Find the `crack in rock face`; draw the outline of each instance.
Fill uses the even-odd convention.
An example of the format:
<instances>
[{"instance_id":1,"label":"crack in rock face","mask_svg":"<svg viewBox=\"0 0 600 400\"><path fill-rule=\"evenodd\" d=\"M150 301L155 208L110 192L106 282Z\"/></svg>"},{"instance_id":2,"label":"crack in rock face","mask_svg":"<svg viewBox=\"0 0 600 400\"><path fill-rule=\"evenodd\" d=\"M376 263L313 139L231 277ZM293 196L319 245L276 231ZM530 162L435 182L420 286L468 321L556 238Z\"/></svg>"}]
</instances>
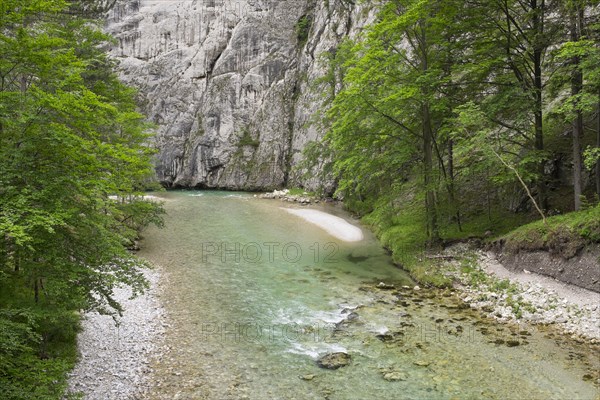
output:
<instances>
[{"instance_id":1,"label":"crack in rock face","mask_svg":"<svg viewBox=\"0 0 600 400\"><path fill-rule=\"evenodd\" d=\"M364 6L348 6L336 1L315 3L308 0L177 0L163 1L119 0L107 17L106 30L117 39L111 51L112 57L120 61L120 73L123 80L138 89L142 110L157 126L157 134L154 140L159 151L156 157L156 171L159 181L168 187L223 188L242 190L261 190L290 185L301 185L311 190L324 186L326 193L334 190L333 178L317 174L322 165L316 164L312 173L296 168L303 160L302 152L308 143L322 138L325 129L313 123L325 100L322 95L326 84L314 85L315 80L326 75L327 68L321 55L335 50L343 38L356 34L374 14L363 11ZM302 41L298 32L299 20L311 16L308 38Z\"/></svg>"}]
</instances>

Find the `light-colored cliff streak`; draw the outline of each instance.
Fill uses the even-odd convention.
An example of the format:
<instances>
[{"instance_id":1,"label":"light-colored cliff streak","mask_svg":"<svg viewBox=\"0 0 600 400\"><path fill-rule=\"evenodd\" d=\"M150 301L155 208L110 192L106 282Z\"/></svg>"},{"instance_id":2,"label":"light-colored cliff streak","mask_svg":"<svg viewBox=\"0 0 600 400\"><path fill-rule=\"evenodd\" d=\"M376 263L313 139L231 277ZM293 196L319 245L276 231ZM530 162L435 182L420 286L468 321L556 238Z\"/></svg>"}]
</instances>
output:
<instances>
[{"instance_id":1,"label":"light-colored cliff streak","mask_svg":"<svg viewBox=\"0 0 600 400\"><path fill-rule=\"evenodd\" d=\"M290 178L294 183L314 188L324 179L305 178L300 174L290 174L301 159L301 152L308 142L322 137L322 129L308 123L322 105L321 87L310 84L325 72L319 53L333 51L343 37L356 31L367 14L344 0L335 0L315 2L310 0L121 0L109 14L106 30L118 39L110 54L121 61L121 75L126 82L139 89L144 111L158 126L157 144L160 151L157 157L157 176L166 186L242 189L265 189L287 185ZM307 14L313 22L306 45L298 41L297 22Z\"/></svg>"},{"instance_id":2,"label":"light-colored cliff streak","mask_svg":"<svg viewBox=\"0 0 600 400\"><path fill-rule=\"evenodd\" d=\"M328 61L334 57L341 42L346 38L355 39L368 23L372 22L376 15L376 9L368 2L357 2L345 0L317 1L312 13L313 22L308 40L300 55L298 65L298 98L294 105L293 135L290 149L292 155L291 162L292 167L290 180L294 183L313 191L321 189L326 193L333 193L336 183L332 176L323 170L330 161L327 157L312 161L309 168L302 162L305 157L304 150L309 143L319 141L324 135L326 128L320 120L333 96L340 88L340 77L332 75Z\"/></svg>"}]
</instances>

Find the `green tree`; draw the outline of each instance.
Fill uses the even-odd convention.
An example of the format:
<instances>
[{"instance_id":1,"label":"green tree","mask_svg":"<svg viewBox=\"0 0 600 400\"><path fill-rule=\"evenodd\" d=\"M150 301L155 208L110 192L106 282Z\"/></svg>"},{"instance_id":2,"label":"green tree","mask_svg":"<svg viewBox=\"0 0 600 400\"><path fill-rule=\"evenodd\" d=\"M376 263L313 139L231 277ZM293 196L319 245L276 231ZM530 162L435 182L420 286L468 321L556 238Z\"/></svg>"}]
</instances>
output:
<instances>
[{"instance_id":1,"label":"green tree","mask_svg":"<svg viewBox=\"0 0 600 400\"><path fill-rule=\"evenodd\" d=\"M11 362L0 370L0 385L4 389L3 398L59 398L61 385L37 384L21 375L28 369L33 369L42 376L59 372L68 366L52 349L62 341L73 340L77 318L73 318L72 311L94 309L107 313L120 313L121 307L112 296L114 288L123 284L130 285L137 294L147 286L141 271L142 264L126 250L143 226L152 222L160 224L161 206L141 199L140 192L153 173L150 160L154 150L147 146L149 127L136 111L133 91L119 83L113 71L113 65L100 48L110 39L100 32L96 24L73 13L69 2L34 0L3 0L0 18L0 171L0 359L10 358Z\"/></svg>"},{"instance_id":2,"label":"green tree","mask_svg":"<svg viewBox=\"0 0 600 400\"><path fill-rule=\"evenodd\" d=\"M388 1L380 12L377 23L372 26L362 40L353 47L351 57L346 59L343 89L336 97L330 115L334 122L328 136L337 157L336 167L341 177L340 188L348 196L385 195L415 173L420 177L427 217L427 230L430 244L440 241L439 222L439 209L440 185L447 190L457 221L461 219L454 198L454 174L452 141L445 128L455 102L462 101L453 78L453 67L462 49L455 44L462 33L454 29L451 22L461 19L459 3L450 1Z\"/></svg>"},{"instance_id":3,"label":"green tree","mask_svg":"<svg viewBox=\"0 0 600 400\"><path fill-rule=\"evenodd\" d=\"M535 175L528 174L536 181L538 200L544 209L548 209L548 203L544 167L547 156L544 144L544 118L545 103L544 96L549 77L552 73L554 67L547 62L548 49L557 42L561 22L551 17L557 10L557 2L549 0L495 0L482 2L478 1L471 2L480 13L480 27L472 33L477 36L473 42L474 56L471 61L478 77L485 77L481 82L485 84L481 89L487 93L483 106L488 118L498 125L498 129L504 130L503 140L520 144L524 153L521 162L534 167Z\"/></svg>"},{"instance_id":4,"label":"green tree","mask_svg":"<svg viewBox=\"0 0 600 400\"><path fill-rule=\"evenodd\" d=\"M552 79L552 94L562 100L559 105L553 108L552 112L559 117L558 123L570 124L572 133L573 174L574 200L575 210L579 210L582 202L583 188L582 173L584 169L583 148L585 137L586 120L591 120L594 113L600 110L600 48L598 44L599 36L597 22L594 23L593 2L585 0L570 0L563 3L561 11L568 19L568 35L554 53L554 61L559 67L558 73ZM596 146L600 146L600 134L597 129ZM596 171L597 189L600 188L598 181L599 170ZM570 92L568 95L564 93L567 86Z\"/></svg>"}]
</instances>

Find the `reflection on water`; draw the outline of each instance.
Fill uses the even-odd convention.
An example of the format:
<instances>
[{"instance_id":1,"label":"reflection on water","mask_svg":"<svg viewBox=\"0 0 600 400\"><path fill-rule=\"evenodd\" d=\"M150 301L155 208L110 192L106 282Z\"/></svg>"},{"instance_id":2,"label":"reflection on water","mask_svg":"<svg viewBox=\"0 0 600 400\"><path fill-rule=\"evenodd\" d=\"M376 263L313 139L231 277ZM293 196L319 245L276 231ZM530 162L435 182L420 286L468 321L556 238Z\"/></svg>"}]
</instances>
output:
<instances>
[{"instance_id":1,"label":"reflection on water","mask_svg":"<svg viewBox=\"0 0 600 400\"><path fill-rule=\"evenodd\" d=\"M339 242L322 230L281 209L281 202L256 199L249 195L214 192L171 192L164 194L168 215L165 229L146 231L141 255L163 268L165 280L163 298L170 319L165 344L170 350L154 363L155 385L149 398L214 399L388 399L570 398L595 399L599 393L589 377L597 367L598 350L546 338L550 333L529 327L497 325L463 306L448 292L412 289L412 280L391 264L389 257L367 231L363 241L354 243ZM352 358L349 366L332 371L318 368L315 359L330 352L348 352ZM338 209L323 205L322 210L348 218Z\"/></svg>"}]
</instances>

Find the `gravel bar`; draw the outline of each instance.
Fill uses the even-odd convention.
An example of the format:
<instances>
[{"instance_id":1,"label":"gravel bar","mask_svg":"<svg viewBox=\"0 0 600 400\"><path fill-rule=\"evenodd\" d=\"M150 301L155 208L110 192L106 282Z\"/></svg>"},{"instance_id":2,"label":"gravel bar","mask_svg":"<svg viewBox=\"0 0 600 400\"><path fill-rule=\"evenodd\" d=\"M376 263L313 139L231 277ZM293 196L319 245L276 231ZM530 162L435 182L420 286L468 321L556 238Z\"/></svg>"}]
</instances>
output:
<instances>
[{"instance_id":1,"label":"gravel bar","mask_svg":"<svg viewBox=\"0 0 600 400\"><path fill-rule=\"evenodd\" d=\"M159 270L148 270L144 273L150 284L150 288L145 294L130 300L131 291L125 287L115 291L116 299L124 306L124 312L117 325L111 316L101 315L95 312L87 313L82 320L83 329L78 336L79 361L69 377L69 392L83 394L83 398L91 400L121 399L139 399L150 383L150 362L161 350L160 342L165 332L165 312L158 299Z\"/></svg>"}]
</instances>

